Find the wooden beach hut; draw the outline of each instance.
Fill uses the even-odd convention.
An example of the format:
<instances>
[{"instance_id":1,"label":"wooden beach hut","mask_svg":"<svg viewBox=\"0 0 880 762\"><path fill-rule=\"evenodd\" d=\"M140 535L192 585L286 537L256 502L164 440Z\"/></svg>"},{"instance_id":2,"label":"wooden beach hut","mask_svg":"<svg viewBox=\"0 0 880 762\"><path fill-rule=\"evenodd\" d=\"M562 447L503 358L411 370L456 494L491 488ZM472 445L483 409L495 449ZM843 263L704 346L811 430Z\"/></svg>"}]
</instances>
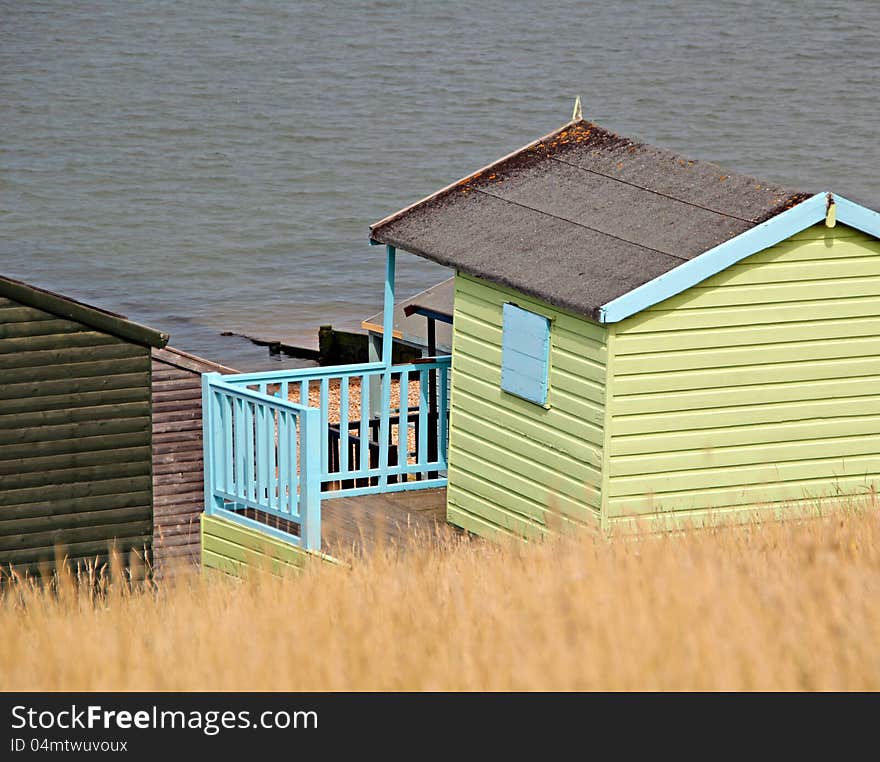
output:
<instances>
[{"instance_id":1,"label":"wooden beach hut","mask_svg":"<svg viewBox=\"0 0 880 762\"><path fill-rule=\"evenodd\" d=\"M593 123L577 120L371 227L372 242L407 251L455 269L455 291L448 471L448 520L479 534L539 535L555 520L610 529L635 517L699 521L705 517L755 508L811 508L842 496L873 494L880 475L880 215L833 193L809 193L750 177L613 134Z\"/></svg>"},{"instance_id":2,"label":"wooden beach hut","mask_svg":"<svg viewBox=\"0 0 880 762\"><path fill-rule=\"evenodd\" d=\"M174 562L199 560L198 518L203 508L201 377L202 373L232 373L230 369L166 346L167 334L133 322L121 316L9 278L0 278L0 576L12 567L22 574L66 556L75 566L85 560L103 562L111 545L127 559L131 551L160 575Z\"/></svg>"},{"instance_id":3,"label":"wooden beach hut","mask_svg":"<svg viewBox=\"0 0 880 762\"><path fill-rule=\"evenodd\" d=\"M448 522L478 534L532 537L571 524L606 532L627 529L639 518L660 529L722 516L743 518L762 508L777 513L811 511L827 502L875 494L880 467L880 214L831 192L812 193L764 181L614 134L580 118L370 227L371 243L385 245L385 290L380 349L374 363L203 377L206 466L203 562L210 567L237 569L271 540L270 558L302 561L303 555L335 546L339 525L357 509L405 527L415 513L431 518L439 502ZM397 250L424 257L454 270L452 355L393 364Z\"/></svg>"},{"instance_id":4,"label":"wooden beach hut","mask_svg":"<svg viewBox=\"0 0 880 762\"><path fill-rule=\"evenodd\" d=\"M84 559L106 559L110 544L126 557L132 552L142 557L149 552L153 530L151 468L151 349L165 346L169 336L114 314L9 278L0 278L0 567L26 572L54 559L57 552L74 562Z\"/></svg>"}]
</instances>

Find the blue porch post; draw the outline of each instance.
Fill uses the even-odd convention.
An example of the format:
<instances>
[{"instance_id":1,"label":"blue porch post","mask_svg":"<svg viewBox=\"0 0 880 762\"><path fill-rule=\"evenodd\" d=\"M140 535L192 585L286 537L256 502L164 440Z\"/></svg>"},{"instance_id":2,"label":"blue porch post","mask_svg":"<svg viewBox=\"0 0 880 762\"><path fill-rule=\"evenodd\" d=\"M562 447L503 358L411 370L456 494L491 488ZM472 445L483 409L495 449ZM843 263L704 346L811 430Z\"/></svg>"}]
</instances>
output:
<instances>
[{"instance_id":1,"label":"blue porch post","mask_svg":"<svg viewBox=\"0 0 880 762\"><path fill-rule=\"evenodd\" d=\"M317 551L321 550L321 462L320 458L321 448L321 429L326 430L326 423L322 427L321 411L314 408L307 408L300 413L300 491L299 495L300 541L303 549Z\"/></svg>"},{"instance_id":2,"label":"blue porch post","mask_svg":"<svg viewBox=\"0 0 880 762\"><path fill-rule=\"evenodd\" d=\"M392 365L393 341L393 316L395 293L396 255L396 248L391 245L386 245L386 272L384 296L382 358L385 369L382 376L382 400L380 413L379 448L379 463L380 473L379 484L380 490L388 484L390 424L391 376L390 369Z\"/></svg>"},{"instance_id":3,"label":"blue porch post","mask_svg":"<svg viewBox=\"0 0 880 762\"><path fill-rule=\"evenodd\" d=\"M390 367L392 363L393 335L393 315L395 295L396 255L396 250L395 246L387 245L386 250L386 271L384 297L382 353L382 360L386 367Z\"/></svg>"},{"instance_id":4,"label":"blue porch post","mask_svg":"<svg viewBox=\"0 0 880 762\"><path fill-rule=\"evenodd\" d=\"M213 515L215 508L223 508L223 498L214 496L215 485L217 481L218 467L223 465L218 463L218 451L223 433L219 412L219 407L211 388L212 380L221 379L221 374L215 372L202 374L203 457L205 514Z\"/></svg>"}]
</instances>

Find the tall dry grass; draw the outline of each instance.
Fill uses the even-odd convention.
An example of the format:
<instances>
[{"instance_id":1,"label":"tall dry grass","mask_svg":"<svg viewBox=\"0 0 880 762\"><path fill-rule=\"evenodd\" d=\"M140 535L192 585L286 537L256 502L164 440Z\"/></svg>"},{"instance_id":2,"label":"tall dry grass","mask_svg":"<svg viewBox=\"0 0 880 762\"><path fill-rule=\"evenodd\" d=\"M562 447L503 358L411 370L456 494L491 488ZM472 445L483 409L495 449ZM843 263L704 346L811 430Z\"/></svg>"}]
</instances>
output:
<instances>
[{"instance_id":1,"label":"tall dry grass","mask_svg":"<svg viewBox=\"0 0 880 762\"><path fill-rule=\"evenodd\" d=\"M63 583L57 594L19 586L8 588L0 601L0 685L3 689L70 690L661 689L880 689L880 516L873 506L819 519L608 541L583 536L536 543L497 545L461 539L401 554L389 549L348 568L315 565L299 576L281 579L263 574L245 582L194 574L152 589L129 591L113 582L102 597Z\"/></svg>"}]
</instances>

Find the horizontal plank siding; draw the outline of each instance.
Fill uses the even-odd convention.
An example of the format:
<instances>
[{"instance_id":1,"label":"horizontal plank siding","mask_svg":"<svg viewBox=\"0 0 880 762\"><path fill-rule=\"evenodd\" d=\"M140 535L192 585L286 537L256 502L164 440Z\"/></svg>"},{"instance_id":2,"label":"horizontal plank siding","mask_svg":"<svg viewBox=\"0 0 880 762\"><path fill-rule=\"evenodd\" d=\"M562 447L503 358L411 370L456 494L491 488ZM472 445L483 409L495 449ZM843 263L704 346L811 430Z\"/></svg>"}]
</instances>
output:
<instances>
[{"instance_id":1,"label":"horizontal plank siding","mask_svg":"<svg viewBox=\"0 0 880 762\"><path fill-rule=\"evenodd\" d=\"M604 398L606 351L605 329L510 290L458 273L455 294L447 520L486 537L504 533L528 537L541 535L556 524L598 525L601 506L600 492L603 449ZM546 405L539 405L501 390L503 306L509 302L550 319L549 381Z\"/></svg>"},{"instance_id":2,"label":"horizontal plank siding","mask_svg":"<svg viewBox=\"0 0 880 762\"><path fill-rule=\"evenodd\" d=\"M105 557L112 547L127 558L133 550L142 563L149 554L152 544L150 347L6 298L0 306L0 566L31 569L65 555L73 563Z\"/></svg>"},{"instance_id":3,"label":"horizontal plank siding","mask_svg":"<svg viewBox=\"0 0 880 762\"><path fill-rule=\"evenodd\" d=\"M201 379L202 372L233 372L229 369L197 357L168 347L152 351L152 478L154 497L154 570L157 577L165 576L180 564L198 565L201 553L199 519L204 509Z\"/></svg>"},{"instance_id":4,"label":"horizontal plank siding","mask_svg":"<svg viewBox=\"0 0 880 762\"><path fill-rule=\"evenodd\" d=\"M93 525L149 521L151 517L150 505L143 505L124 508L115 508L109 511L90 511L66 514L62 513L23 519L8 519L0 522L0 544L7 544L20 541L19 533L60 530L70 528L88 527Z\"/></svg>"},{"instance_id":5,"label":"horizontal plank siding","mask_svg":"<svg viewBox=\"0 0 880 762\"><path fill-rule=\"evenodd\" d=\"M24 401L36 395L40 395L47 400L53 397L117 390L138 389L150 383L149 367L142 372L105 375L95 375L82 378L66 378L48 381L3 384L0 388L0 399L5 400L11 399Z\"/></svg>"},{"instance_id":6,"label":"horizontal plank siding","mask_svg":"<svg viewBox=\"0 0 880 762\"><path fill-rule=\"evenodd\" d=\"M0 370L0 388L8 384L31 382L41 383L53 381L88 379L133 373L149 373L150 367L149 354L138 355L121 358L85 361L79 361L79 357L71 358L70 362Z\"/></svg>"},{"instance_id":7,"label":"horizontal plank siding","mask_svg":"<svg viewBox=\"0 0 880 762\"><path fill-rule=\"evenodd\" d=\"M302 569L310 559L316 559L329 563L338 563L327 555L312 553L258 531L219 517L203 515L200 520L203 566L235 576L242 576L255 572L283 573Z\"/></svg>"},{"instance_id":8,"label":"horizontal plank siding","mask_svg":"<svg viewBox=\"0 0 880 762\"><path fill-rule=\"evenodd\" d=\"M842 225L832 229L821 225L761 252L694 287L616 325L615 354L611 363L608 514L613 518L666 514L704 516L707 510L808 504L871 492L880 478L880 242Z\"/></svg>"},{"instance_id":9,"label":"horizontal plank siding","mask_svg":"<svg viewBox=\"0 0 880 762\"><path fill-rule=\"evenodd\" d=\"M106 495L94 491L89 494L76 493L76 500L66 497L52 499L43 494L39 502L5 506L1 509L4 519L12 521L21 518L33 518L49 516L60 516L72 513L122 509L134 506L149 504L151 497L151 485L149 479L101 482L99 487L107 490Z\"/></svg>"}]
</instances>

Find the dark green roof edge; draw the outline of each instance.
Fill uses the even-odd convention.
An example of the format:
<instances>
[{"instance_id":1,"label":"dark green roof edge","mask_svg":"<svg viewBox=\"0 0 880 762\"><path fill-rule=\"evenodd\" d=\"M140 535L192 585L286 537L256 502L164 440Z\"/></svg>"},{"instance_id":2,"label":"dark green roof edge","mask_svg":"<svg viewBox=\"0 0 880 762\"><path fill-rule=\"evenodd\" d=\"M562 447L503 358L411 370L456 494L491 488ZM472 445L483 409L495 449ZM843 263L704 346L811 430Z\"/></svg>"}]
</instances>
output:
<instances>
[{"instance_id":1,"label":"dark green roof edge","mask_svg":"<svg viewBox=\"0 0 880 762\"><path fill-rule=\"evenodd\" d=\"M170 338L168 334L129 320L123 316L98 308L90 306L64 296L6 277L0 277L0 297L4 297L34 308L71 320L135 343L158 348L164 347Z\"/></svg>"}]
</instances>

